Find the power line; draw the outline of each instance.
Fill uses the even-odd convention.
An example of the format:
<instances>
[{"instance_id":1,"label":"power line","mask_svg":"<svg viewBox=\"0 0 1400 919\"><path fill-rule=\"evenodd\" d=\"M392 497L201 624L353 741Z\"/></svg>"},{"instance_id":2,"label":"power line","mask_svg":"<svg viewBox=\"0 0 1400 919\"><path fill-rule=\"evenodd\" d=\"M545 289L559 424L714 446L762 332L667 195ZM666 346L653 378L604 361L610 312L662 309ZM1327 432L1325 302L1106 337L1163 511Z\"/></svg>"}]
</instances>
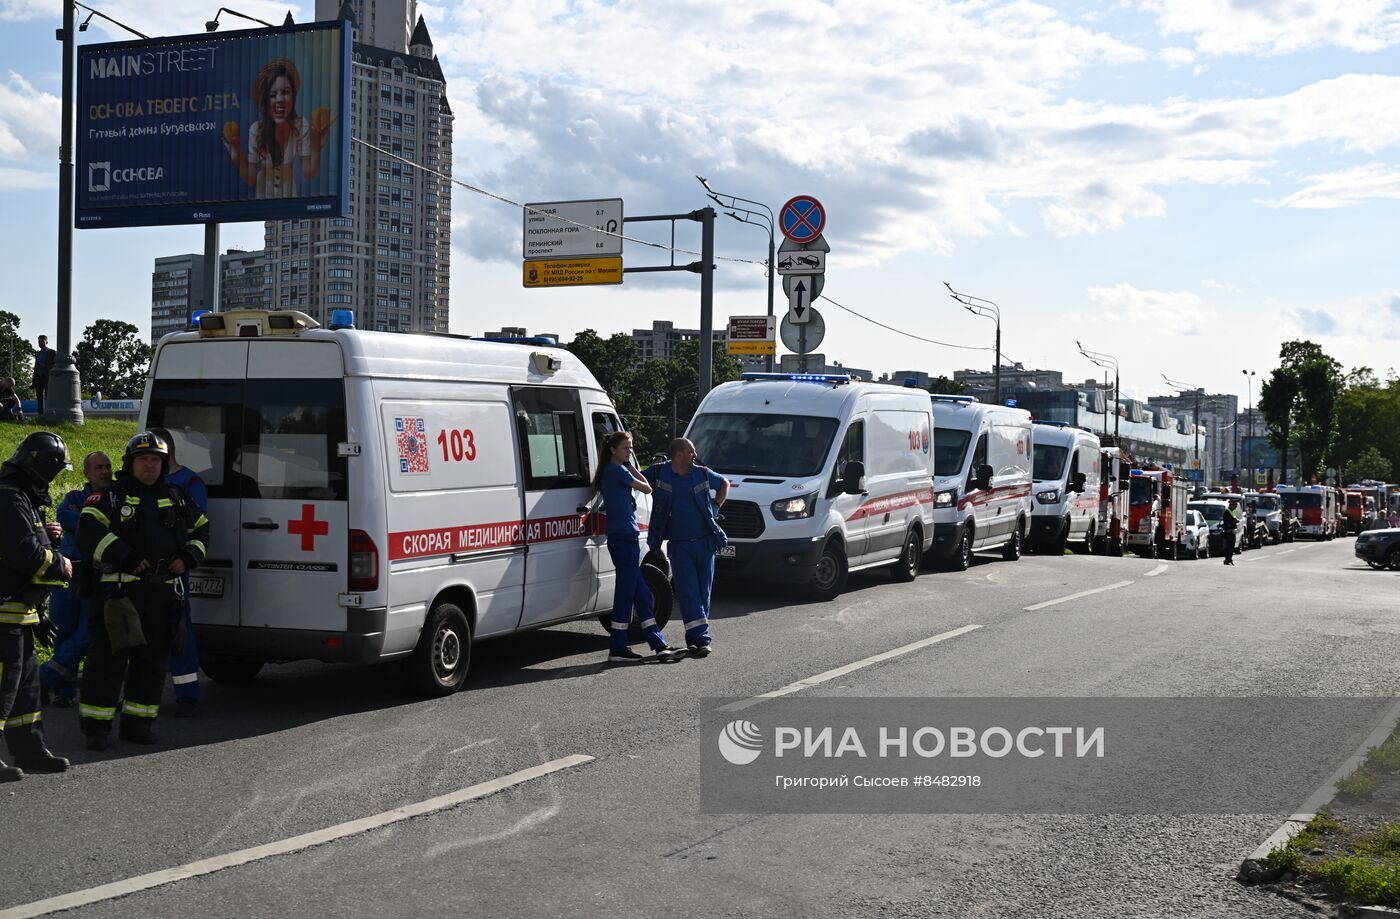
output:
<instances>
[{"instance_id":1,"label":"power line","mask_svg":"<svg viewBox=\"0 0 1400 919\"><path fill-rule=\"evenodd\" d=\"M819 299L827 302L859 318L900 335L914 339L929 344L962 350L979 351L991 351L996 349L990 347L961 345L932 339L897 328L863 314L842 304L823 294Z\"/></svg>"}]
</instances>

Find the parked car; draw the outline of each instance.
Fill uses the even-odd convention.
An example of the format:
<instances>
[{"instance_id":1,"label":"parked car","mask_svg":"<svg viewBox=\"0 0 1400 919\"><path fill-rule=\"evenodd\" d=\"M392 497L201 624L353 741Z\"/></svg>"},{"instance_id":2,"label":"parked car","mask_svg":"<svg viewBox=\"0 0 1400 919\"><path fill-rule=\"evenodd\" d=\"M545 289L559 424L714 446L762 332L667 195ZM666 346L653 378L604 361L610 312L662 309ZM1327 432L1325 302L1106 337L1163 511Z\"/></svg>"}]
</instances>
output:
<instances>
[{"instance_id":1,"label":"parked car","mask_svg":"<svg viewBox=\"0 0 1400 919\"><path fill-rule=\"evenodd\" d=\"M1189 509L1183 517L1180 542L1178 549L1178 558L1209 558L1211 526L1199 510Z\"/></svg>"},{"instance_id":2,"label":"parked car","mask_svg":"<svg viewBox=\"0 0 1400 919\"><path fill-rule=\"evenodd\" d=\"M1203 500L1193 500L1188 506L1188 510L1195 510L1203 516L1210 529L1208 547L1212 555L1225 553L1226 537L1221 524L1227 509L1227 502L1208 498ZM1238 526L1235 532L1236 551L1243 551L1244 526Z\"/></svg>"},{"instance_id":3,"label":"parked car","mask_svg":"<svg viewBox=\"0 0 1400 919\"><path fill-rule=\"evenodd\" d=\"M1358 534L1354 548L1355 555L1377 570L1388 568L1394 571L1400 571L1400 528L1389 528L1368 530Z\"/></svg>"}]
</instances>

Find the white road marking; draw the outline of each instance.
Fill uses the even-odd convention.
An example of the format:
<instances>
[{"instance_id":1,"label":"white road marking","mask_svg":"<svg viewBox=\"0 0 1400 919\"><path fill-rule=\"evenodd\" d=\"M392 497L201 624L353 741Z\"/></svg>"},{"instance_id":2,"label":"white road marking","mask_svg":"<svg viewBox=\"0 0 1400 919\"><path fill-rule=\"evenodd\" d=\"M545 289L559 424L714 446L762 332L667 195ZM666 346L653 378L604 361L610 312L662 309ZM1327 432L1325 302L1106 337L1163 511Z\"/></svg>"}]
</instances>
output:
<instances>
[{"instance_id":1,"label":"white road marking","mask_svg":"<svg viewBox=\"0 0 1400 919\"><path fill-rule=\"evenodd\" d=\"M209 874L272 857L296 852L483 798L495 793L553 773L592 761L593 757L586 755L571 755L512 773L508 775L423 801L282 840L221 855L99 886L0 910L0 919L26 919L120 897L183 880Z\"/></svg>"},{"instance_id":2,"label":"white road marking","mask_svg":"<svg viewBox=\"0 0 1400 919\"><path fill-rule=\"evenodd\" d=\"M722 706L717 710L724 712L740 711L767 700L789 695L862 669L980 629L982 625L972 624L898 647L798 681L778 689ZM0 913L0 919L6 918Z\"/></svg>"},{"instance_id":3,"label":"white road marking","mask_svg":"<svg viewBox=\"0 0 1400 919\"><path fill-rule=\"evenodd\" d=\"M467 750L482 747L497 742L498 738L488 738L483 740L474 741L448 752L448 757Z\"/></svg>"},{"instance_id":4,"label":"white road marking","mask_svg":"<svg viewBox=\"0 0 1400 919\"><path fill-rule=\"evenodd\" d=\"M1113 583L1105 586L1078 592L1062 597L1035 604L1024 608L1025 611L1035 611L1052 606L1068 602L1095 594L1125 587L1135 583L1132 579Z\"/></svg>"},{"instance_id":5,"label":"white road marking","mask_svg":"<svg viewBox=\"0 0 1400 919\"><path fill-rule=\"evenodd\" d=\"M1160 563L1150 572L1146 573L1145 577L1155 577L1169 570L1169 566L1164 563Z\"/></svg>"}]
</instances>

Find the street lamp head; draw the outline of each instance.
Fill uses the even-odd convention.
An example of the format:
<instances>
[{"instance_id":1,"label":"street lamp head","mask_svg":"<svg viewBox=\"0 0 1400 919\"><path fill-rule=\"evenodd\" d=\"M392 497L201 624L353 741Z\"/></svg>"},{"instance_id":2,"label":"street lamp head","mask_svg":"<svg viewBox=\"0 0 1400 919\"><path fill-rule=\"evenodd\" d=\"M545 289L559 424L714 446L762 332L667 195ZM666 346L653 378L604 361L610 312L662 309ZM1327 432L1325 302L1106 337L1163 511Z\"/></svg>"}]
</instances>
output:
<instances>
[{"instance_id":1,"label":"street lamp head","mask_svg":"<svg viewBox=\"0 0 1400 919\"><path fill-rule=\"evenodd\" d=\"M217 18L206 21L205 26L207 32L213 32L217 30L219 26Z\"/></svg>"},{"instance_id":2,"label":"street lamp head","mask_svg":"<svg viewBox=\"0 0 1400 919\"><path fill-rule=\"evenodd\" d=\"M697 175L695 177L711 196L714 196L714 191L710 186L706 177Z\"/></svg>"},{"instance_id":3,"label":"street lamp head","mask_svg":"<svg viewBox=\"0 0 1400 919\"><path fill-rule=\"evenodd\" d=\"M87 30L92 19L95 14L94 12L89 12L88 16L82 21L78 28L80 32Z\"/></svg>"}]
</instances>

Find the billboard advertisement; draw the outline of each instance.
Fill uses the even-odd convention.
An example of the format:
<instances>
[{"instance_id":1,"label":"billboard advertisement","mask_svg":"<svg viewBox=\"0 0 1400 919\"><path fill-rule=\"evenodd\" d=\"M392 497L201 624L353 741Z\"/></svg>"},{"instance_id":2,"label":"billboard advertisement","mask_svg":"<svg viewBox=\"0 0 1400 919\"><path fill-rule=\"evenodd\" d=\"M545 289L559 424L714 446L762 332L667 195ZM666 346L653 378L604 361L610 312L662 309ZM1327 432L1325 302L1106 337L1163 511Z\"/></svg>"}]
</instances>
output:
<instances>
[{"instance_id":1,"label":"billboard advertisement","mask_svg":"<svg viewBox=\"0 0 1400 919\"><path fill-rule=\"evenodd\" d=\"M1270 444L1266 436L1242 437L1240 448L1240 464L1259 469L1276 469L1281 467L1281 458L1278 450Z\"/></svg>"},{"instance_id":2,"label":"billboard advertisement","mask_svg":"<svg viewBox=\"0 0 1400 919\"><path fill-rule=\"evenodd\" d=\"M76 227L88 228L345 216L348 212L351 36L348 22L336 21L218 35L208 34L82 46L78 52Z\"/></svg>"}]
</instances>

